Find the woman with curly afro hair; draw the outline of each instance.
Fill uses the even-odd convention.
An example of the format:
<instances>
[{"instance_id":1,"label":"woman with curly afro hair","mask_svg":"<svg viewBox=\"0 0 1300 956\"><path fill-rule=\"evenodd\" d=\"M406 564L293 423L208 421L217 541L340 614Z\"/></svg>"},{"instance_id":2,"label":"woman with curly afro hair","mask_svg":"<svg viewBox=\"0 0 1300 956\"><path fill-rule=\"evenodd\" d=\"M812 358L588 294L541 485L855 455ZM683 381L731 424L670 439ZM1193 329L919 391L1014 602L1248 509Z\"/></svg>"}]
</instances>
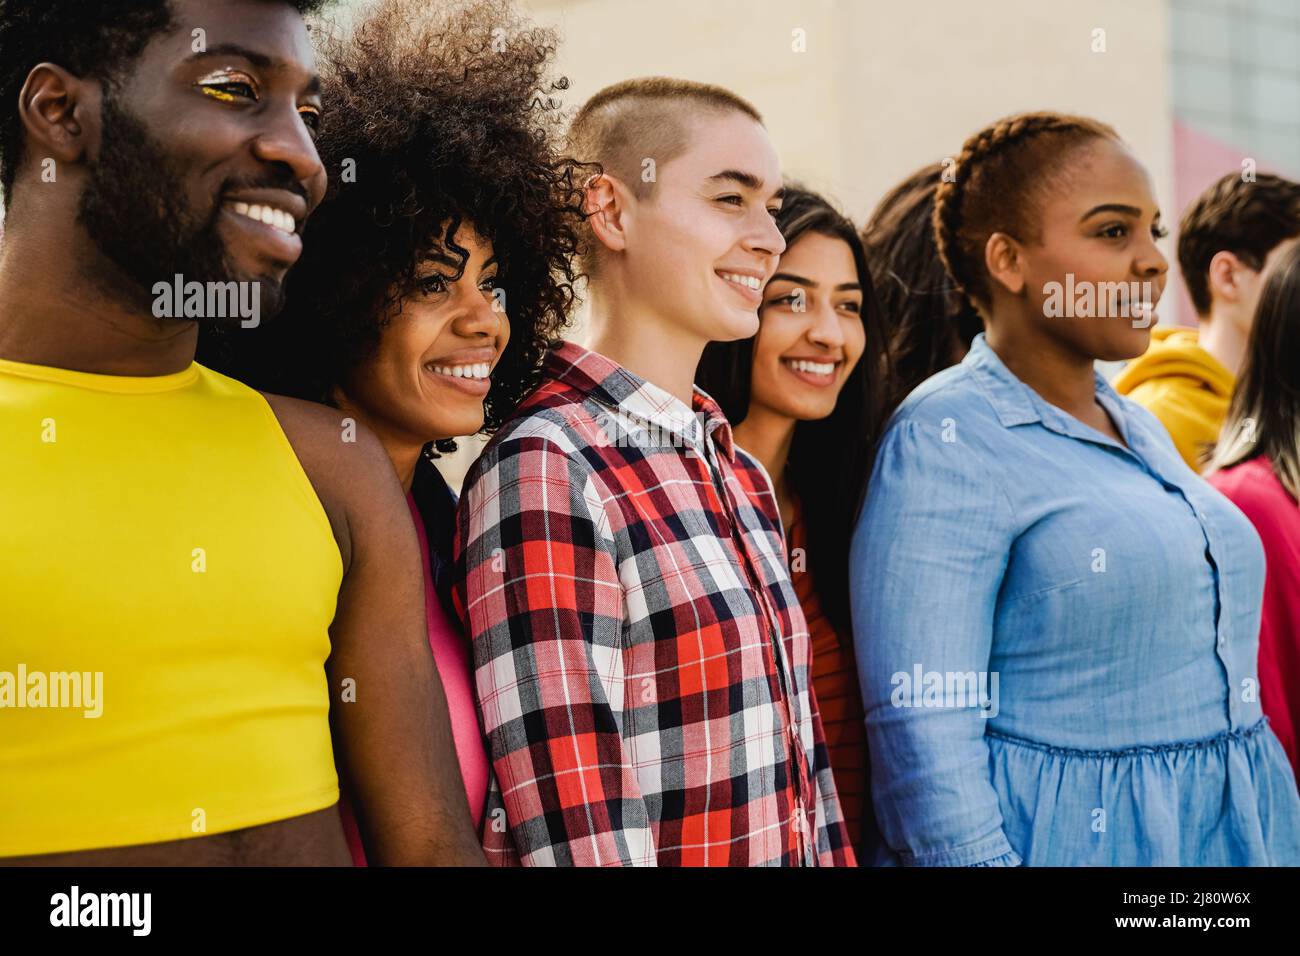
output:
<instances>
[{"instance_id":1,"label":"woman with curly afro hair","mask_svg":"<svg viewBox=\"0 0 1300 956\"><path fill-rule=\"evenodd\" d=\"M567 80L547 77L558 41L554 33L524 21L506 0L438 3L381 0L363 10L351 31L321 41L323 121L317 145L331 181L327 197L310 221L302 258L291 274L285 312L262 328L237 328L205 342L203 361L260 389L333 405L378 435L405 486L426 557L426 592L430 642L446 696L471 811L480 829L489 771L471 685L469 649L451 608L448 587L455 498L429 459L454 447L451 438L494 430L533 386L541 358L565 323L576 277L571 263L581 220L582 166L558 154L563 117L553 92L567 88ZM346 807L345 823L358 863L365 857Z\"/></svg>"}]
</instances>

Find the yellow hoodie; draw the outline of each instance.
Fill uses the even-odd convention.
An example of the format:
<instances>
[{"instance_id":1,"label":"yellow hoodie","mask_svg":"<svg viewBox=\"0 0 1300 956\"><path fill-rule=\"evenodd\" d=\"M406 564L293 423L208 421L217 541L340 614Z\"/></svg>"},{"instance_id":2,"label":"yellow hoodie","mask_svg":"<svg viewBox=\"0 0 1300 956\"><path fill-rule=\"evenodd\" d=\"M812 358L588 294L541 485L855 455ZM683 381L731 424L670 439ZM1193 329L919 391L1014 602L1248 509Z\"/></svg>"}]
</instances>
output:
<instances>
[{"instance_id":1,"label":"yellow hoodie","mask_svg":"<svg viewBox=\"0 0 1300 956\"><path fill-rule=\"evenodd\" d=\"M1203 447L1217 441L1235 385L1235 376L1199 344L1198 332L1194 329L1166 327L1153 330L1153 340L1146 353L1129 363L1113 383L1116 390L1144 406L1165 425L1181 455L1193 470L1201 471L1199 457Z\"/></svg>"}]
</instances>

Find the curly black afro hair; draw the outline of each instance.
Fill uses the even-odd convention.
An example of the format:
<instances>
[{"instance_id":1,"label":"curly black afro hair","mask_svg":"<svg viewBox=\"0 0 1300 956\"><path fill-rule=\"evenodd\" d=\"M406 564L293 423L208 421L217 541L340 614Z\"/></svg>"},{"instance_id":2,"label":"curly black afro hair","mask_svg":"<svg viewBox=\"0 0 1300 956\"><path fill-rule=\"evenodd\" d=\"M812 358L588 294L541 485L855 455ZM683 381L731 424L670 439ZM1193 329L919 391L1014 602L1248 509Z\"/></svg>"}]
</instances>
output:
<instances>
[{"instance_id":1,"label":"curly black afro hair","mask_svg":"<svg viewBox=\"0 0 1300 956\"><path fill-rule=\"evenodd\" d=\"M0 0L0 188L9 196L21 155L22 127L18 109L19 94L31 69L41 62L52 62L79 76L111 80L128 67L154 36L173 27L173 13L169 0L131 0L125 3L108 0ZM304 14L318 11L327 0L281 0Z\"/></svg>"},{"instance_id":2,"label":"curly black afro hair","mask_svg":"<svg viewBox=\"0 0 1300 956\"><path fill-rule=\"evenodd\" d=\"M365 9L351 34L327 38L319 58L323 81L323 127L316 145L332 180L325 200L306 225L303 257L289 274L286 313L256 329L205 333L217 339L214 358L205 347L199 358L258 388L333 405L333 390L376 350L384 329L416 289L417 266L434 250L458 259L462 271L469 254L453 241L458 226L469 225L493 245L512 332L485 400L484 433L496 429L538 381L541 358L563 329L574 300L584 181L591 169L558 153L565 116L553 94L568 87L566 78L547 79L558 41L554 32L523 21L508 0L462 0L429 5L426 0L383 0ZM344 181L340 173L355 168L355 181ZM453 450L454 443L442 440L439 450Z\"/></svg>"}]
</instances>

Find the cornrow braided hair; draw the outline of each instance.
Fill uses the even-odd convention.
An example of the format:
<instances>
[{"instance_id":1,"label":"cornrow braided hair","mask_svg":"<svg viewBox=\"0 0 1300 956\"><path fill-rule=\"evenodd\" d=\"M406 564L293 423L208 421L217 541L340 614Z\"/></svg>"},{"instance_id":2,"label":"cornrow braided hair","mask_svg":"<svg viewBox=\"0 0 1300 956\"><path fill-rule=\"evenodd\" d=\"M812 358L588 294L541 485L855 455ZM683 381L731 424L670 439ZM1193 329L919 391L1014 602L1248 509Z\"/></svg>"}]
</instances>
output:
<instances>
[{"instance_id":1,"label":"cornrow braided hair","mask_svg":"<svg viewBox=\"0 0 1300 956\"><path fill-rule=\"evenodd\" d=\"M1052 177L1043 175L1051 167L1059 173L1070 148L1095 139L1120 139L1112 126L1084 117L1047 112L1028 112L1000 119L966 140L958 157L937 187L932 221L939 255L951 278L973 304L987 303L991 295L984 263L984 249L989 236L1000 231L1023 240L1037 234L1036 222L1033 217Z\"/></svg>"}]
</instances>

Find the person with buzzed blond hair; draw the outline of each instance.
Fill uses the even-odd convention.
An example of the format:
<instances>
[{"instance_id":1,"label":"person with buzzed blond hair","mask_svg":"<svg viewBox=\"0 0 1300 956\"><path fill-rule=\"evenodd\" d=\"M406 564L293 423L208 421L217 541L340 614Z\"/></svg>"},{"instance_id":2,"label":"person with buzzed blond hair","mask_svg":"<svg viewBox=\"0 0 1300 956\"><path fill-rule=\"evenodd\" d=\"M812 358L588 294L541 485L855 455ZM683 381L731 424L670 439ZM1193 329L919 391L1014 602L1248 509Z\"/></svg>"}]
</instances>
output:
<instances>
[{"instance_id":1,"label":"person with buzzed blond hair","mask_svg":"<svg viewBox=\"0 0 1300 956\"><path fill-rule=\"evenodd\" d=\"M573 155L601 166L586 184L587 242L581 252L591 307L589 349L567 341L546 356L543 383L493 439L466 478L457 533L457 601L473 643L477 690L497 782L490 795L484 846L490 862L532 865L854 865L810 683L810 636L787 570L779 513L769 477L759 462L734 445L729 425L716 403L692 383L705 344L755 335L762 290L786 246L774 220L783 196L779 161L756 108L726 89L679 79L630 80L598 92L578 113L570 131Z\"/></svg>"}]
</instances>

